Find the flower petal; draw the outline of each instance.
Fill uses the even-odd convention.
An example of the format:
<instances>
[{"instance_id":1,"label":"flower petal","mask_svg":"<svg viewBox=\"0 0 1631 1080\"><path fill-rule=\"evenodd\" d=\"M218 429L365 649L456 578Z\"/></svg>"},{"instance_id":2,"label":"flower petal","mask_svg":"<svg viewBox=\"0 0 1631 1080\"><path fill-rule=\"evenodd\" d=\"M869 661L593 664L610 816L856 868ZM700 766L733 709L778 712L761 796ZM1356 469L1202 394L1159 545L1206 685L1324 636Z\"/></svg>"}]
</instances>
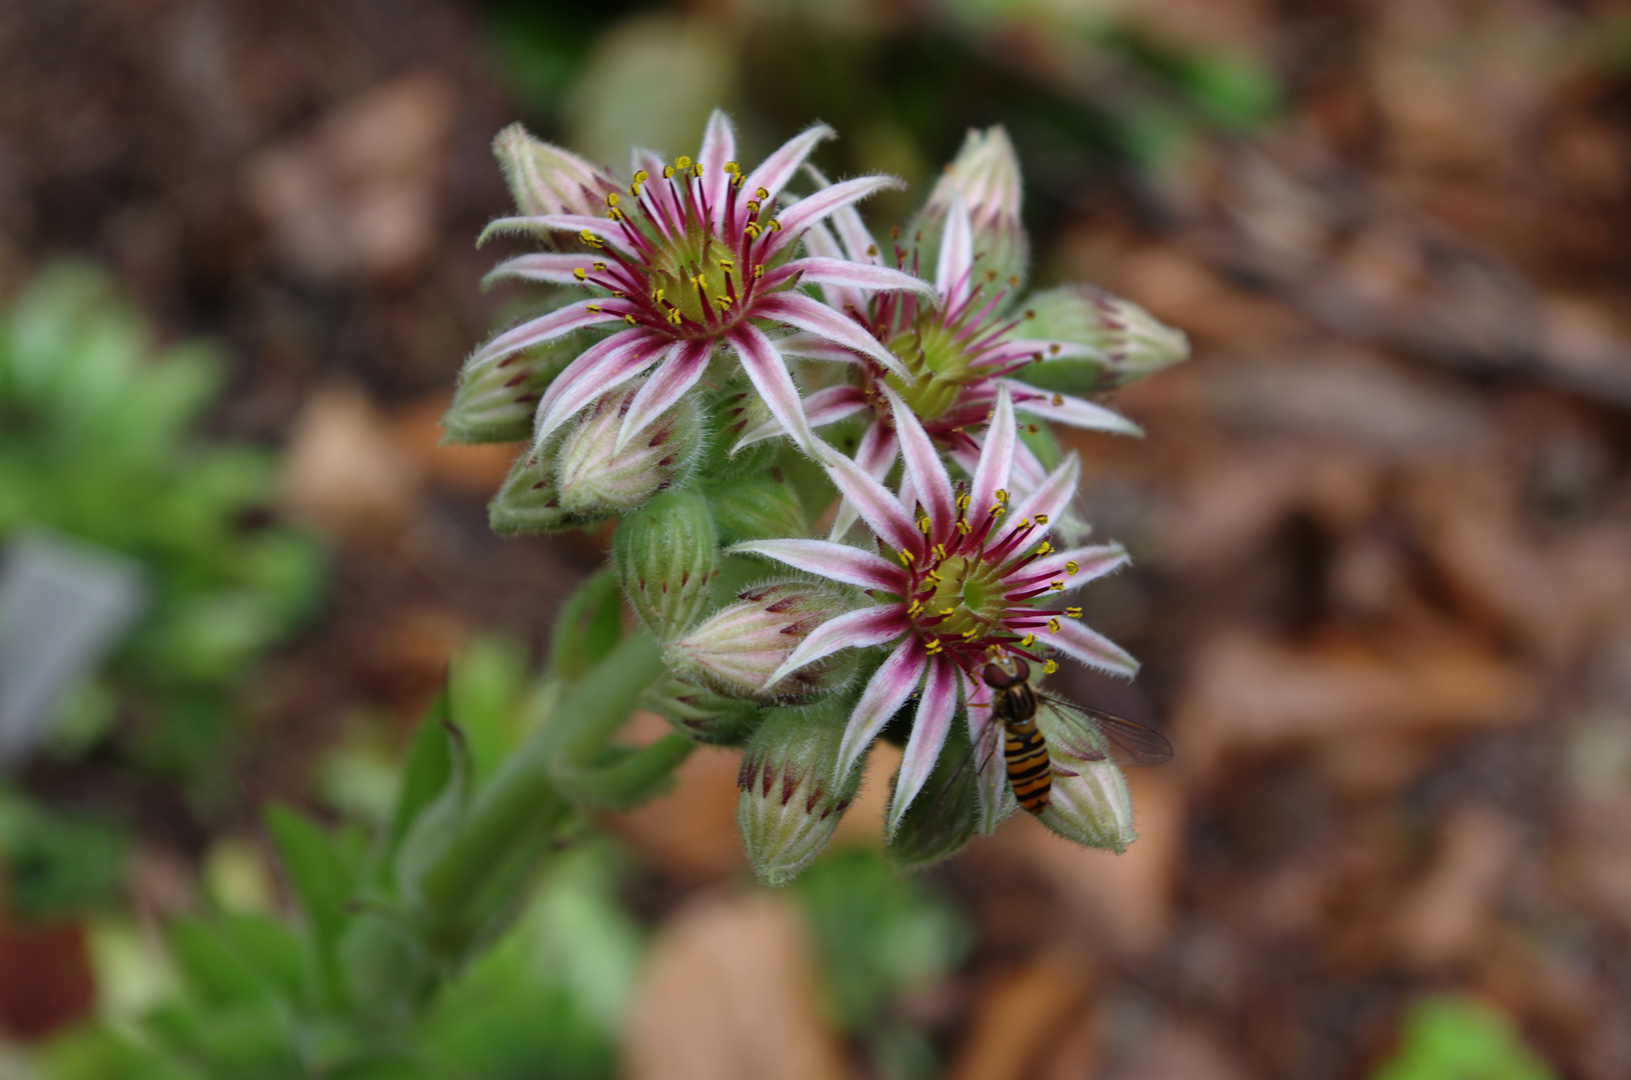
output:
<instances>
[{"instance_id":1,"label":"flower petal","mask_svg":"<svg viewBox=\"0 0 1631 1080\"><path fill-rule=\"evenodd\" d=\"M664 339L643 328L623 331L597 342L581 354L556 377L540 400L537 408L532 452L536 453L550 435L579 410L603 394L633 377L666 354Z\"/></svg>"},{"instance_id":2,"label":"flower petal","mask_svg":"<svg viewBox=\"0 0 1631 1080\"><path fill-rule=\"evenodd\" d=\"M945 541L954 529L956 517L955 501L950 479L944 464L920 421L888 385L880 382L880 386L890 402L906 471L911 476L912 491L924 507L930 520L933 540ZM901 502L908 512L912 507L903 496Z\"/></svg>"},{"instance_id":3,"label":"flower petal","mask_svg":"<svg viewBox=\"0 0 1631 1080\"><path fill-rule=\"evenodd\" d=\"M1050 519L1057 517L1069 504L1075 494L1080 471L1080 459L1073 452L1031 492L1010 509L1003 519L1004 524L1014 525L1027 519L1034 520L1039 514ZM1038 524L1031 535L1032 539L1041 539L1049 529L1047 525Z\"/></svg>"},{"instance_id":4,"label":"flower petal","mask_svg":"<svg viewBox=\"0 0 1631 1080\"><path fill-rule=\"evenodd\" d=\"M1077 397L1035 389L1017 383L1013 388L1016 396L1016 408L1020 411L1048 420L1080 428L1140 436L1144 433L1137 424L1104 407Z\"/></svg>"},{"instance_id":5,"label":"flower petal","mask_svg":"<svg viewBox=\"0 0 1631 1080\"><path fill-rule=\"evenodd\" d=\"M684 231L684 212L678 199L675 185L661 178L666 162L654 150L636 150L633 156L636 172L644 170L648 175L648 180L642 185L640 199L656 209L657 213L653 217L665 237L672 237Z\"/></svg>"},{"instance_id":6,"label":"flower petal","mask_svg":"<svg viewBox=\"0 0 1631 1080\"><path fill-rule=\"evenodd\" d=\"M614 453L621 453L630 441L677 401L703 376L712 353L712 341L686 340L674 347L671 357L635 395L622 422L614 448Z\"/></svg>"},{"instance_id":7,"label":"flower petal","mask_svg":"<svg viewBox=\"0 0 1631 1080\"><path fill-rule=\"evenodd\" d=\"M855 320L805 295L790 291L769 295L755 301L752 312L753 316L773 319L862 353L908 382L912 380L902 363Z\"/></svg>"},{"instance_id":8,"label":"flower petal","mask_svg":"<svg viewBox=\"0 0 1631 1080\"><path fill-rule=\"evenodd\" d=\"M841 249L824 222L817 222L805 233L805 249L814 256L834 262L844 262ZM841 311L861 310L865 302L864 296L845 282L831 282L812 280L812 284L822 285L822 295L828 306ZM802 260L796 260L779 268L787 279L800 273Z\"/></svg>"},{"instance_id":9,"label":"flower petal","mask_svg":"<svg viewBox=\"0 0 1631 1080\"><path fill-rule=\"evenodd\" d=\"M1131 677L1139 671L1140 663L1118 645L1076 620L1061 620L1059 631L1036 630L1038 640L1090 667L1113 674Z\"/></svg>"},{"instance_id":10,"label":"flower petal","mask_svg":"<svg viewBox=\"0 0 1631 1080\"><path fill-rule=\"evenodd\" d=\"M793 203L777 216L783 229L772 239L767 251L772 254L796 240L801 233L814 223L880 190L905 186L900 180L889 176L877 175L854 178L817 191Z\"/></svg>"},{"instance_id":11,"label":"flower petal","mask_svg":"<svg viewBox=\"0 0 1631 1080\"><path fill-rule=\"evenodd\" d=\"M857 289L911 291L934 295L935 291L931 284L904 272L884 267L864 264L842 259L817 256L796 260L788 264L786 268L801 273L803 282L808 284L835 285Z\"/></svg>"},{"instance_id":12,"label":"flower petal","mask_svg":"<svg viewBox=\"0 0 1631 1080\"><path fill-rule=\"evenodd\" d=\"M880 666L871 678L852 712L840 746L835 782L842 783L875 737L916 688L924 670L927 658L924 647L916 635L908 635L900 645Z\"/></svg>"},{"instance_id":13,"label":"flower petal","mask_svg":"<svg viewBox=\"0 0 1631 1080\"><path fill-rule=\"evenodd\" d=\"M865 431L856 452L855 461L864 471L882 484L893 465L897 455L897 442L892 428L880 422L873 422ZM853 502L847 498L842 498L828 538L834 541L841 540L859 515Z\"/></svg>"},{"instance_id":14,"label":"flower petal","mask_svg":"<svg viewBox=\"0 0 1631 1080\"><path fill-rule=\"evenodd\" d=\"M770 675L765 684L767 689L773 689L781 679L808 664L846 648L864 648L884 644L899 637L911 628L900 603L893 603L846 613L829 620L813 629L774 673Z\"/></svg>"},{"instance_id":15,"label":"flower petal","mask_svg":"<svg viewBox=\"0 0 1631 1080\"><path fill-rule=\"evenodd\" d=\"M799 393L792 380L785 361L765 334L750 323L743 322L727 333L727 339L735 349L745 372L776 420L800 448L809 453L815 440L802 409Z\"/></svg>"},{"instance_id":16,"label":"flower petal","mask_svg":"<svg viewBox=\"0 0 1631 1080\"><path fill-rule=\"evenodd\" d=\"M955 309L965 300L968 294L973 261L972 238L972 223L967 205L961 194L954 189L951 193L945 228L937 261L936 287L948 306Z\"/></svg>"},{"instance_id":17,"label":"flower petal","mask_svg":"<svg viewBox=\"0 0 1631 1080\"><path fill-rule=\"evenodd\" d=\"M745 180L742 189L746 198L758 198L756 192L760 187L769 193L762 201L768 201L776 197L797 169L820 142L835 135L834 130L824 124L817 123L790 139L763 161Z\"/></svg>"},{"instance_id":18,"label":"flower petal","mask_svg":"<svg viewBox=\"0 0 1631 1080\"><path fill-rule=\"evenodd\" d=\"M586 300L570 304L499 334L484 344L466 361L463 371L467 374L488 364L563 336L577 329L622 320L624 312L607 310L605 304Z\"/></svg>"},{"instance_id":19,"label":"flower petal","mask_svg":"<svg viewBox=\"0 0 1631 1080\"><path fill-rule=\"evenodd\" d=\"M934 770L949 731L957 702L957 667L947 658L943 656L931 659L912 731L899 771L886 822L886 834L892 837L902 817Z\"/></svg>"},{"instance_id":20,"label":"flower petal","mask_svg":"<svg viewBox=\"0 0 1631 1080\"><path fill-rule=\"evenodd\" d=\"M482 246L491 236L506 233L573 232L580 233L587 232L626 254L632 254L633 250L619 223L607 219L585 215L567 214L550 214L533 216L502 218L491 221L478 237L477 246Z\"/></svg>"},{"instance_id":21,"label":"flower petal","mask_svg":"<svg viewBox=\"0 0 1631 1080\"><path fill-rule=\"evenodd\" d=\"M595 258L586 253L557 254L557 253L523 255L500 263L482 279L483 288L503 279L512 278L520 280L560 284L578 284L573 270L589 271Z\"/></svg>"},{"instance_id":22,"label":"flower petal","mask_svg":"<svg viewBox=\"0 0 1631 1080\"><path fill-rule=\"evenodd\" d=\"M1022 589L1030 584L1056 580L1064 582L1064 591L1074 590L1128 565L1130 559L1124 547L1120 543L1079 547L1054 553L1029 563L1018 576L1010 579L1008 584L1011 589ZM1077 566L1074 574L1069 571L1070 564Z\"/></svg>"},{"instance_id":23,"label":"flower petal","mask_svg":"<svg viewBox=\"0 0 1631 1080\"><path fill-rule=\"evenodd\" d=\"M734 130L728 117L723 111L716 108L712 113L706 127L698 157L703 170L702 177L703 190L710 216L715 223L716 233L723 226L718 217L724 212L731 174L725 172L724 165L735 157L736 149Z\"/></svg>"},{"instance_id":24,"label":"flower petal","mask_svg":"<svg viewBox=\"0 0 1631 1080\"><path fill-rule=\"evenodd\" d=\"M920 536L911 517L892 493L858 464L827 444L818 443L817 458L843 497L853 504L862 518L882 541L896 550L917 552L921 545Z\"/></svg>"},{"instance_id":25,"label":"flower petal","mask_svg":"<svg viewBox=\"0 0 1631 1080\"><path fill-rule=\"evenodd\" d=\"M974 471L970 500L969 512L976 525L996 504L996 492L1009 486L1013 463L1015 445L1018 441L1017 428L1011 396L1006 386L999 386L991 421L987 426L977 465Z\"/></svg>"},{"instance_id":26,"label":"flower petal","mask_svg":"<svg viewBox=\"0 0 1631 1080\"><path fill-rule=\"evenodd\" d=\"M804 399L803 406L806 418L811 427L815 428L834 423L864 409L866 405L861 389L849 384L822 389ZM783 432L779 423L773 419L744 434L737 442L732 450L733 454L748 446L765 439L780 436Z\"/></svg>"},{"instance_id":27,"label":"flower petal","mask_svg":"<svg viewBox=\"0 0 1631 1080\"><path fill-rule=\"evenodd\" d=\"M854 364L860 362L860 358L852 349L836 344L824 337L805 332L797 332L774 339L777 349L784 354L802 358Z\"/></svg>"},{"instance_id":28,"label":"flower petal","mask_svg":"<svg viewBox=\"0 0 1631 1080\"><path fill-rule=\"evenodd\" d=\"M874 588L894 592L901 587L903 575L901 568L874 553L846 545L823 540L791 538L742 542L729 549L732 553L762 555L798 569L863 588Z\"/></svg>"},{"instance_id":29,"label":"flower petal","mask_svg":"<svg viewBox=\"0 0 1631 1080\"><path fill-rule=\"evenodd\" d=\"M987 367L1010 367L1034 361L1039 357L1046 360L1079 359L1094 359L1107 360L1107 355L1103 350L1083 344L1059 340L1010 338L996 342L980 353L980 365Z\"/></svg>"},{"instance_id":30,"label":"flower petal","mask_svg":"<svg viewBox=\"0 0 1631 1080\"><path fill-rule=\"evenodd\" d=\"M850 204L833 211L832 224L851 261L882 266L882 260L874 240L854 206ZM824 189L833 185L815 166L806 165L806 171L815 181L818 189Z\"/></svg>"}]
</instances>

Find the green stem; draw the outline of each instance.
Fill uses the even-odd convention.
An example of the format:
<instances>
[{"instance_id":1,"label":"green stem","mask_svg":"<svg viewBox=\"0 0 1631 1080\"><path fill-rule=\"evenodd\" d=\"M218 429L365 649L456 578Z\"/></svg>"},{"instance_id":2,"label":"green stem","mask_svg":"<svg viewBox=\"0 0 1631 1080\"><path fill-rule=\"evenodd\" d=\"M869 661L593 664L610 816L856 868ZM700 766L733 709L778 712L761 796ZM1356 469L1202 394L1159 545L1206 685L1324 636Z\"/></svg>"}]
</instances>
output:
<instances>
[{"instance_id":1,"label":"green stem","mask_svg":"<svg viewBox=\"0 0 1631 1080\"><path fill-rule=\"evenodd\" d=\"M512 863L511 855L520 848L533 848L540 836L564 823L573 808L550 780L558 756L580 761L597 752L611 739L633 710L641 693L664 673L659 646L647 633L637 632L627 636L564 695L550 722L534 733L478 791L451 846L427 872L422 883L423 905L434 921L460 920L461 914L484 892L487 877Z\"/></svg>"}]
</instances>

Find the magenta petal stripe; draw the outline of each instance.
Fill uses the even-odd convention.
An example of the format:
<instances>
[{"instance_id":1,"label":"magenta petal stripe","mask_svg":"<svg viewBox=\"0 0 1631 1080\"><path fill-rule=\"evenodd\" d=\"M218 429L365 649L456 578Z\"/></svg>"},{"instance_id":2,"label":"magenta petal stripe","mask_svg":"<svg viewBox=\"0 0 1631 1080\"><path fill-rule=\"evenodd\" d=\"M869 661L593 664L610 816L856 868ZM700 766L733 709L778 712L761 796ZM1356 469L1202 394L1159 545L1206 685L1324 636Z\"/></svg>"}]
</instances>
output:
<instances>
[{"instance_id":1,"label":"magenta petal stripe","mask_svg":"<svg viewBox=\"0 0 1631 1080\"><path fill-rule=\"evenodd\" d=\"M817 256L800 259L788 264L787 269L799 271L803 283L838 286L877 291L913 291L934 295L933 286L909 274L884 267L865 265L838 258Z\"/></svg>"},{"instance_id":2,"label":"magenta petal stripe","mask_svg":"<svg viewBox=\"0 0 1631 1080\"><path fill-rule=\"evenodd\" d=\"M899 612L884 608L869 608L836 617L812 630L767 681L766 686L774 688L781 679L804 666L846 648L864 648L886 643L902 635L909 626Z\"/></svg>"},{"instance_id":3,"label":"magenta petal stripe","mask_svg":"<svg viewBox=\"0 0 1631 1080\"><path fill-rule=\"evenodd\" d=\"M879 555L856 548L828 541L790 538L791 539L748 541L735 545L730 550L734 553L763 555L793 567L860 587L892 590L900 587L901 569Z\"/></svg>"},{"instance_id":4,"label":"magenta petal stripe","mask_svg":"<svg viewBox=\"0 0 1631 1080\"><path fill-rule=\"evenodd\" d=\"M996 491L1008 482L1012 470L1015 445L1018 441L1016 421L1010 392L1006 386L1000 386L992 415L974 474L970 497L969 516L977 522L996 505Z\"/></svg>"},{"instance_id":5,"label":"magenta petal stripe","mask_svg":"<svg viewBox=\"0 0 1631 1080\"><path fill-rule=\"evenodd\" d=\"M825 124L816 124L789 140L762 162L745 180L743 189L749 198L758 198L756 189L763 188L767 191L766 201L775 198L818 143L834 136L835 132Z\"/></svg>"},{"instance_id":6,"label":"magenta petal stripe","mask_svg":"<svg viewBox=\"0 0 1631 1080\"><path fill-rule=\"evenodd\" d=\"M958 308L967 297L973 260L972 241L972 225L967 205L960 194L954 191L948 209L937 262L936 283L939 292L953 309Z\"/></svg>"},{"instance_id":7,"label":"magenta petal stripe","mask_svg":"<svg viewBox=\"0 0 1631 1080\"><path fill-rule=\"evenodd\" d=\"M607 310L606 305L580 300L541 317L522 324L491 339L476 351L466 363L465 370L469 371L563 336L579 328L621 321L623 312Z\"/></svg>"},{"instance_id":8,"label":"magenta petal stripe","mask_svg":"<svg viewBox=\"0 0 1631 1080\"><path fill-rule=\"evenodd\" d=\"M809 452L815 440L804 415L798 391L793 383L785 362L768 337L749 322L731 329L726 338L735 349L747 375L772 414L799 447Z\"/></svg>"},{"instance_id":9,"label":"magenta petal stripe","mask_svg":"<svg viewBox=\"0 0 1631 1080\"><path fill-rule=\"evenodd\" d=\"M878 733L916 688L922 676L926 659L924 647L915 635L909 635L880 666L871 678L852 712L840 748L835 780L842 783Z\"/></svg>"},{"instance_id":10,"label":"magenta petal stripe","mask_svg":"<svg viewBox=\"0 0 1631 1080\"><path fill-rule=\"evenodd\" d=\"M599 342L583 353L553 381L537 407L533 445L534 452L563 424L581 409L605 393L634 377L661 357L669 347L661 338L643 329L622 331Z\"/></svg>"},{"instance_id":11,"label":"magenta petal stripe","mask_svg":"<svg viewBox=\"0 0 1631 1080\"><path fill-rule=\"evenodd\" d=\"M930 520L934 540L944 540L954 526L956 512L949 476L932 442L917 418L892 389L885 384L882 388L890 403L906 468L911 473L914 493L923 504ZM909 511L912 506L903 499L903 506Z\"/></svg>"},{"instance_id":12,"label":"magenta petal stripe","mask_svg":"<svg viewBox=\"0 0 1631 1080\"><path fill-rule=\"evenodd\" d=\"M823 442L817 448L817 458L827 469L829 477L844 497L852 503L861 517L881 540L897 551L913 549L921 543L917 528L898 500L879 482L853 461Z\"/></svg>"},{"instance_id":13,"label":"magenta petal stripe","mask_svg":"<svg viewBox=\"0 0 1631 1080\"><path fill-rule=\"evenodd\" d=\"M807 296L792 291L765 296L756 306L756 313L863 353L903 378L911 378L900 361L855 321Z\"/></svg>"},{"instance_id":14,"label":"magenta petal stripe","mask_svg":"<svg viewBox=\"0 0 1631 1080\"><path fill-rule=\"evenodd\" d=\"M613 452L620 453L628 443L675 403L700 380L705 371L712 352L711 343L706 341L687 341L673 347L670 358L635 395L622 422Z\"/></svg>"},{"instance_id":15,"label":"magenta petal stripe","mask_svg":"<svg viewBox=\"0 0 1631 1080\"><path fill-rule=\"evenodd\" d=\"M904 815L933 771L945 742L955 712L957 692L957 667L944 656L929 660L929 669L912 730L899 771L886 822L886 834L892 837Z\"/></svg>"},{"instance_id":16,"label":"magenta petal stripe","mask_svg":"<svg viewBox=\"0 0 1631 1080\"><path fill-rule=\"evenodd\" d=\"M483 289L497 281L509 279L557 284L576 284L575 270L587 271L593 262L592 256L585 254L560 254L551 253L524 255L507 260L499 264L482 279Z\"/></svg>"}]
</instances>

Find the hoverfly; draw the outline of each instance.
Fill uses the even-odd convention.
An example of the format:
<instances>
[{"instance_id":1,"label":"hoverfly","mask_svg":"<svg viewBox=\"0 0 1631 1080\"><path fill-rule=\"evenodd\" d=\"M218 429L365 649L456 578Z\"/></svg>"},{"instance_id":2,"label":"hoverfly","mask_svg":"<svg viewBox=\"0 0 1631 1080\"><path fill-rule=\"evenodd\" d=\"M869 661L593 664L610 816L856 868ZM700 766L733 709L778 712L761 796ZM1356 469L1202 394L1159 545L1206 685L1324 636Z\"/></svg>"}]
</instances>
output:
<instances>
[{"instance_id":1,"label":"hoverfly","mask_svg":"<svg viewBox=\"0 0 1631 1080\"><path fill-rule=\"evenodd\" d=\"M1069 740L1066 748L1080 761L1100 761L1110 756L1118 765L1152 765L1164 762L1172 756L1172 746L1162 734L1122 717L1076 705L1037 691L1030 685L1030 666L1022 657L994 653L980 674L991 693L992 720L1001 722L1008 782L1021 807L1038 816L1048 807L1054 774L1073 775L1051 759L1046 742L1035 721L1040 702L1063 712L1086 729L1081 740ZM995 723L987 729L995 736Z\"/></svg>"}]
</instances>

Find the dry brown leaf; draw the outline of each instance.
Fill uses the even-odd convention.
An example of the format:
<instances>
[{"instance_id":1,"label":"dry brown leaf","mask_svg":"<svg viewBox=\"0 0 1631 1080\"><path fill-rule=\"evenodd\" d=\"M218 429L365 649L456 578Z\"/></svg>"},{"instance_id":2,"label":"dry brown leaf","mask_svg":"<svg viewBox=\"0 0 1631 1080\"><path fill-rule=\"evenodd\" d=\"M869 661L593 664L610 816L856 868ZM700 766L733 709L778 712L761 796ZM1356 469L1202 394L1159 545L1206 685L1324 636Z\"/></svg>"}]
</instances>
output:
<instances>
[{"instance_id":1,"label":"dry brown leaf","mask_svg":"<svg viewBox=\"0 0 1631 1080\"><path fill-rule=\"evenodd\" d=\"M630 1080L837 1080L848 1072L836 1037L822 1017L805 929L794 903L785 896L757 893L746 896L709 898L693 902L660 928L630 1010L625 1045L625 1070Z\"/></svg>"},{"instance_id":2,"label":"dry brown leaf","mask_svg":"<svg viewBox=\"0 0 1631 1080\"><path fill-rule=\"evenodd\" d=\"M418 499L419 474L413 462L401 453L386 421L363 391L348 385L334 385L312 394L297 420L285 456L280 484L282 504L293 516L331 534L382 535L401 531L412 516Z\"/></svg>"},{"instance_id":3,"label":"dry brown leaf","mask_svg":"<svg viewBox=\"0 0 1631 1080\"><path fill-rule=\"evenodd\" d=\"M271 227L273 240L283 257L311 277L326 281L361 275L383 275L409 268L426 258L435 246L442 158L453 120L455 90L440 76L421 73L404 76L338 107L311 132L267 148L249 161L242 177L247 200Z\"/></svg>"},{"instance_id":4,"label":"dry brown leaf","mask_svg":"<svg viewBox=\"0 0 1631 1080\"><path fill-rule=\"evenodd\" d=\"M1171 1019L1152 1032L1118 1076L1118 1080L1244 1080L1248 1075L1229 1053L1213 1038L1193 1025Z\"/></svg>"},{"instance_id":5,"label":"dry brown leaf","mask_svg":"<svg viewBox=\"0 0 1631 1080\"><path fill-rule=\"evenodd\" d=\"M1173 918L1174 886L1182 854L1183 830L1183 796L1172 773L1157 768L1128 770L1128 779L1134 802L1139 838L1122 855L1085 849L1055 836L1029 815L1019 814L1001 830L993 842L1004 846L1008 854L1027 863L1053 885L1072 921L1092 927L1093 937L1117 955L1145 955L1165 939Z\"/></svg>"},{"instance_id":6,"label":"dry brown leaf","mask_svg":"<svg viewBox=\"0 0 1631 1080\"><path fill-rule=\"evenodd\" d=\"M1090 986L1087 961L1062 950L1050 950L1032 959L1026 965L986 985L976 999L966 1034L947 1073L949 1080L1017 1080L1028 1075L1055 1050L1087 1025L1087 1008Z\"/></svg>"},{"instance_id":7,"label":"dry brown leaf","mask_svg":"<svg viewBox=\"0 0 1631 1080\"><path fill-rule=\"evenodd\" d=\"M1491 913L1505 876L1520 851L1516 826L1500 813L1488 807L1460 806L1444 821L1434 861L1398 910L1394 931L1395 944L1402 961L1417 969L1441 968L1469 956L1479 945L1491 924Z\"/></svg>"},{"instance_id":8,"label":"dry brown leaf","mask_svg":"<svg viewBox=\"0 0 1631 1080\"><path fill-rule=\"evenodd\" d=\"M1194 657L1186 687L1174 711L1179 761L1188 775L1211 776L1225 758L1234 753L1260 754L1347 737L1355 732L1392 731L1430 735L1482 729L1515 722L1531 710L1533 683L1523 671L1462 639L1442 636L1404 644L1387 651L1356 639L1337 639L1305 645L1285 644L1250 633L1231 630L1204 644Z\"/></svg>"}]
</instances>

